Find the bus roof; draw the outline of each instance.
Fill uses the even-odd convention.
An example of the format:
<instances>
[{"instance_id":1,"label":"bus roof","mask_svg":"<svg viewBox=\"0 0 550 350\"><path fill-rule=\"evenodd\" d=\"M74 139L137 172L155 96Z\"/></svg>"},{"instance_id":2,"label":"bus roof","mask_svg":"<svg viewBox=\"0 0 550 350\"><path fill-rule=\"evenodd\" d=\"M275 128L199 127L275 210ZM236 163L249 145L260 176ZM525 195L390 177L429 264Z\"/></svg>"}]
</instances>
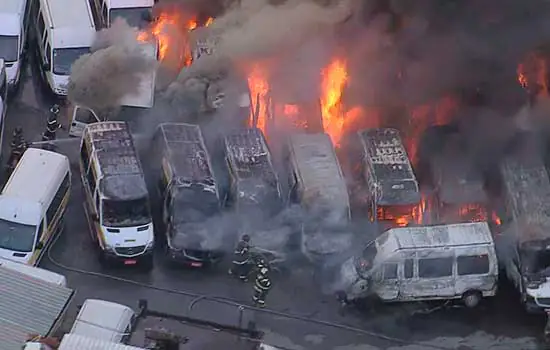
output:
<instances>
[{"instance_id":1,"label":"bus roof","mask_svg":"<svg viewBox=\"0 0 550 350\"><path fill-rule=\"evenodd\" d=\"M493 244L491 232L486 222L478 222L474 223L466 223L446 225L406 227L394 228L387 231L376 240L388 253L403 249L442 248L464 246L468 246L476 244Z\"/></svg>"},{"instance_id":2,"label":"bus roof","mask_svg":"<svg viewBox=\"0 0 550 350\"><path fill-rule=\"evenodd\" d=\"M261 130L256 128L241 129L225 137L225 148L228 160L238 179L258 178L269 182L276 183L276 176L271 159L271 155L263 134Z\"/></svg>"},{"instance_id":3,"label":"bus roof","mask_svg":"<svg viewBox=\"0 0 550 350\"><path fill-rule=\"evenodd\" d=\"M314 205L318 204L323 207L328 207L337 208L345 212L345 216L349 216L349 197L345 180L343 175L330 138L327 134L322 133L318 134L298 134L290 136L290 149L294 159L297 174L300 178L306 200L309 204Z\"/></svg>"},{"instance_id":4,"label":"bus roof","mask_svg":"<svg viewBox=\"0 0 550 350\"><path fill-rule=\"evenodd\" d=\"M114 121L112 122L103 122L90 124L85 128L84 138L87 134L92 147L92 157L96 157L101 184L101 189L104 196L111 199L128 200L145 197L148 193L140 161L127 123Z\"/></svg>"},{"instance_id":5,"label":"bus roof","mask_svg":"<svg viewBox=\"0 0 550 350\"><path fill-rule=\"evenodd\" d=\"M529 149L527 145L524 150L506 158L501 165L501 173L504 187L506 191L507 202L509 206L515 222L523 228L517 231L520 242L544 240L550 239L550 180L543 159L538 154L538 150Z\"/></svg>"},{"instance_id":6,"label":"bus roof","mask_svg":"<svg viewBox=\"0 0 550 350\"><path fill-rule=\"evenodd\" d=\"M28 148L24 153L15 170L10 177L7 183L2 191L2 195L17 197L21 199L39 203L44 211L49 202L47 201L53 197L57 189L70 169L69 159L64 155L50 151L34 148Z\"/></svg>"},{"instance_id":7,"label":"bus roof","mask_svg":"<svg viewBox=\"0 0 550 350\"><path fill-rule=\"evenodd\" d=\"M419 190L419 186L410 161L399 134L398 130L390 128L365 129L358 133L363 147L366 168L368 169L365 173L366 179L369 184L378 186L376 199L378 204L385 205L393 205L414 204L419 202L421 198Z\"/></svg>"},{"instance_id":8,"label":"bus roof","mask_svg":"<svg viewBox=\"0 0 550 350\"><path fill-rule=\"evenodd\" d=\"M215 190L215 181L212 173L209 154L206 148L201 130L198 125L183 123L164 123L159 125L158 132L162 135L163 145L163 150L172 170L173 179L176 185L183 186L193 183L199 183Z\"/></svg>"},{"instance_id":9,"label":"bus roof","mask_svg":"<svg viewBox=\"0 0 550 350\"><path fill-rule=\"evenodd\" d=\"M47 23L53 28L95 28L92 12L88 0L73 0L69 1L63 0L42 0L44 9L46 12L46 16L50 23Z\"/></svg>"}]
</instances>

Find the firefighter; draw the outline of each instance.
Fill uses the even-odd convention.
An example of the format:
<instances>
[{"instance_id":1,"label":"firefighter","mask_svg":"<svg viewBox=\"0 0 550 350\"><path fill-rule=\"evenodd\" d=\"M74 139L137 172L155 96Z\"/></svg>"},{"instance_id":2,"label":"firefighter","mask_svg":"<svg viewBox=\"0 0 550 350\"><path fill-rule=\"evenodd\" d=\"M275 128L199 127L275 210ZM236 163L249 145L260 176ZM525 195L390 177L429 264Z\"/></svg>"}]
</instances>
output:
<instances>
[{"instance_id":1,"label":"firefighter","mask_svg":"<svg viewBox=\"0 0 550 350\"><path fill-rule=\"evenodd\" d=\"M261 259L257 262L258 273L255 280L253 300L255 306L261 308L265 307L265 299L270 289L272 284L269 275L270 270L268 265Z\"/></svg>"},{"instance_id":2,"label":"firefighter","mask_svg":"<svg viewBox=\"0 0 550 350\"><path fill-rule=\"evenodd\" d=\"M232 262L232 267L229 271L230 276L234 274L238 276L240 280L244 282L248 281L249 268L250 262L250 236L246 234L241 237L241 238L236 247L234 253L234 258Z\"/></svg>"},{"instance_id":3,"label":"firefighter","mask_svg":"<svg viewBox=\"0 0 550 350\"><path fill-rule=\"evenodd\" d=\"M23 131L21 127L17 127L14 131L12 136L12 140L10 146L11 150L6 169L6 174L8 178L15 168L22 156L27 147L27 143L25 141L23 137Z\"/></svg>"},{"instance_id":4,"label":"firefighter","mask_svg":"<svg viewBox=\"0 0 550 350\"><path fill-rule=\"evenodd\" d=\"M60 111L58 106L59 105L55 104L50 108L50 114L48 118L46 130L43 134L42 137L42 141L52 141L56 139L56 131L62 127L59 123L57 119Z\"/></svg>"}]
</instances>

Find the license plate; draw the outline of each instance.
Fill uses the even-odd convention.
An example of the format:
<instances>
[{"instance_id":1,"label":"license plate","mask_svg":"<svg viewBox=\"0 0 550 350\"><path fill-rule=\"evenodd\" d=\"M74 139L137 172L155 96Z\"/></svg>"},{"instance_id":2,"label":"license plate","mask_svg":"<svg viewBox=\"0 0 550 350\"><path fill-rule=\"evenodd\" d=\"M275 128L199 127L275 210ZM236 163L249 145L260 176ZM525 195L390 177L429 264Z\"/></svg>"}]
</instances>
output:
<instances>
[{"instance_id":1,"label":"license plate","mask_svg":"<svg viewBox=\"0 0 550 350\"><path fill-rule=\"evenodd\" d=\"M135 260L125 260L124 263L126 265L134 265L138 262Z\"/></svg>"},{"instance_id":2,"label":"license plate","mask_svg":"<svg viewBox=\"0 0 550 350\"><path fill-rule=\"evenodd\" d=\"M192 262L191 265L193 267L201 267L202 265L202 263L198 262Z\"/></svg>"}]
</instances>

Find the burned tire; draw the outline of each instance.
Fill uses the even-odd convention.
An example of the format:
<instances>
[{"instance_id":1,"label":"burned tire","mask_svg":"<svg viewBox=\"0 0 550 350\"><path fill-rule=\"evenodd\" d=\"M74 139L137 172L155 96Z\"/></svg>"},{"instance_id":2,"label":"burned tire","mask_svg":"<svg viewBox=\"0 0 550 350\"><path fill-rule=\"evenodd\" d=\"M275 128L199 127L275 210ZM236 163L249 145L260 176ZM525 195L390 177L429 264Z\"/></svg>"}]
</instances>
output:
<instances>
[{"instance_id":1,"label":"burned tire","mask_svg":"<svg viewBox=\"0 0 550 350\"><path fill-rule=\"evenodd\" d=\"M469 308L473 308L477 306L478 306L481 301L482 297L482 294L478 291L468 291L462 296L462 300L465 306Z\"/></svg>"}]
</instances>

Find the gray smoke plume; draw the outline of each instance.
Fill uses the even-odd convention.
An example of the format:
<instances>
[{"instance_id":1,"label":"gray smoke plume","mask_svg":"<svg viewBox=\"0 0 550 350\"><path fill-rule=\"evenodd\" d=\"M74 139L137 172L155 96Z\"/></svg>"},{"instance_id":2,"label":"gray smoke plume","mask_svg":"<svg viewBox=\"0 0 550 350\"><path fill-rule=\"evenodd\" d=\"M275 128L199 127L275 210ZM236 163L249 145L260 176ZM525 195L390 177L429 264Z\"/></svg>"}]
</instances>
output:
<instances>
[{"instance_id":1,"label":"gray smoke plume","mask_svg":"<svg viewBox=\"0 0 550 350\"><path fill-rule=\"evenodd\" d=\"M156 61L145 54L142 49L143 44L137 40L138 34L137 30L131 27L122 19L117 19L109 29L104 29L98 33L91 49L91 53L81 57L73 64L68 88L68 98L72 101L91 108L98 109L110 108L119 106L121 98L128 94L136 93L139 85L141 75L156 68Z\"/></svg>"}]
</instances>

